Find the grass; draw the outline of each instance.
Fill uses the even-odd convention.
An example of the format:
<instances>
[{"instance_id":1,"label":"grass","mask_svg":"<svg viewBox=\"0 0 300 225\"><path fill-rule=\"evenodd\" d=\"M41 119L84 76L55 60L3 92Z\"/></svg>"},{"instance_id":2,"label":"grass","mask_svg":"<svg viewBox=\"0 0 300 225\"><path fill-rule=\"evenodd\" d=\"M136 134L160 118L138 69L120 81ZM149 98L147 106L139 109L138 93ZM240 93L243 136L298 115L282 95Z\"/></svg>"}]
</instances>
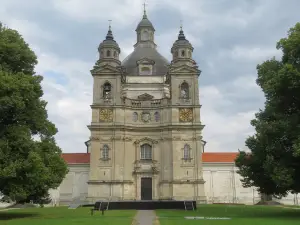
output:
<instances>
[{"instance_id":1,"label":"grass","mask_svg":"<svg viewBox=\"0 0 300 225\"><path fill-rule=\"evenodd\" d=\"M194 225L198 224L205 225L294 225L299 224L300 218L300 209L293 209L271 206L246 206L204 205L200 205L196 211L166 210L157 210L156 213L159 218L160 225ZM232 220L188 220L183 218L186 216L213 217L228 217Z\"/></svg>"},{"instance_id":2,"label":"grass","mask_svg":"<svg viewBox=\"0 0 300 225\"><path fill-rule=\"evenodd\" d=\"M56 207L54 208L34 208L20 209L5 211L0 211L0 224L3 225L75 225L79 224L90 225L100 224L111 225L130 225L137 211L133 210L107 211L103 217L100 212L95 212L93 216L90 215L90 208L86 208L84 207L76 209L67 209L67 207Z\"/></svg>"},{"instance_id":3,"label":"grass","mask_svg":"<svg viewBox=\"0 0 300 225\"><path fill-rule=\"evenodd\" d=\"M196 211L170 210L156 210L156 214L159 217L160 225L194 225L198 224L205 225L294 225L299 224L300 218L300 208L296 209L271 206L253 206L200 205ZM67 207L57 207L55 208L35 208L19 209L7 211L0 211L0 225L77 225L81 224L88 225L96 224L115 225L129 225L131 224L136 213L136 210L118 210L106 211L103 217L100 212L96 212L92 217L90 214L90 208L67 209ZM228 217L232 220L188 220L183 218L186 216L213 217Z\"/></svg>"}]
</instances>

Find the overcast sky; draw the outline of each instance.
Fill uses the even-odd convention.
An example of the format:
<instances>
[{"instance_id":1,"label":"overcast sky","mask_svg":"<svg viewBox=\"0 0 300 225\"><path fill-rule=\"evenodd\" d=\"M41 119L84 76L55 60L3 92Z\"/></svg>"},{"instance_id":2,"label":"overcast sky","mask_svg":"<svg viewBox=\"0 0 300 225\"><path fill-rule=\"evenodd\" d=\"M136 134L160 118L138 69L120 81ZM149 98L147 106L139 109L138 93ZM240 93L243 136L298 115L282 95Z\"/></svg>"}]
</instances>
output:
<instances>
[{"instance_id":1,"label":"overcast sky","mask_svg":"<svg viewBox=\"0 0 300 225\"><path fill-rule=\"evenodd\" d=\"M194 57L202 71L199 81L200 89L200 99L202 106L201 120L206 126L203 132L203 137L207 142L206 151L213 151L217 152L234 151L245 148L244 144L245 138L253 133L250 121L258 110L263 106L264 98L259 87L255 83L256 75L256 65L274 56L280 58L282 52L276 51L276 42L281 38L286 37L288 29L300 21L300 0L147 0L147 7L148 17L152 22L156 30L155 36L159 51L167 58L171 59L170 48L177 37L181 19L183 24L186 37L194 45ZM86 126L91 122L92 84L92 77L89 72L97 58L97 47L107 34L108 20L112 20L113 35L121 47L122 59L132 51L136 36L135 29L142 17L143 9L143 0L25 0L0 0L0 20L6 25L19 31L37 55L39 62L36 71L43 76L44 99L48 102L48 113L51 121L55 123L59 131L56 137L57 142L64 152L82 152L86 150L84 143L89 137L89 131Z\"/></svg>"}]
</instances>

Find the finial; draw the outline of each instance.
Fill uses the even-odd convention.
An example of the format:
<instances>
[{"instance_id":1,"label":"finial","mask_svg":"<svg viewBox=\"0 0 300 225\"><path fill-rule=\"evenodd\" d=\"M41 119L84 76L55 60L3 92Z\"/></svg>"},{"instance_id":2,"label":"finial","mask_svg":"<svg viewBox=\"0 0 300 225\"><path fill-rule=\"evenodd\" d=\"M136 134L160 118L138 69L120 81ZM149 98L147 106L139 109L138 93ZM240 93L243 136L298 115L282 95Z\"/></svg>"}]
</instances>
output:
<instances>
[{"instance_id":1,"label":"finial","mask_svg":"<svg viewBox=\"0 0 300 225\"><path fill-rule=\"evenodd\" d=\"M111 24L112 20L108 20L109 22L109 30L111 30Z\"/></svg>"},{"instance_id":2,"label":"finial","mask_svg":"<svg viewBox=\"0 0 300 225\"><path fill-rule=\"evenodd\" d=\"M183 28L182 30L183 26L183 20L180 20L180 29L182 32Z\"/></svg>"},{"instance_id":3,"label":"finial","mask_svg":"<svg viewBox=\"0 0 300 225\"><path fill-rule=\"evenodd\" d=\"M144 9L144 13L143 18L147 18L146 11L146 1L144 1L143 5Z\"/></svg>"},{"instance_id":4,"label":"finial","mask_svg":"<svg viewBox=\"0 0 300 225\"><path fill-rule=\"evenodd\" d=\"M113 20L108 20L109 22L109 27L108 32L106 36L106 40L113 40L113 36L111 28L111 21Z\"/></svg>"},{"instance_id":5,"label":"finial","mask_svg":"<svg viewBox=\"0 0 300 225\"><path fill-rule=\"evenodd\" d=\"M178 40L185 40L185 35L184 35L182 22L184 21L180 20L180 29L178 37Z\"/></svg>"}]
</instances>

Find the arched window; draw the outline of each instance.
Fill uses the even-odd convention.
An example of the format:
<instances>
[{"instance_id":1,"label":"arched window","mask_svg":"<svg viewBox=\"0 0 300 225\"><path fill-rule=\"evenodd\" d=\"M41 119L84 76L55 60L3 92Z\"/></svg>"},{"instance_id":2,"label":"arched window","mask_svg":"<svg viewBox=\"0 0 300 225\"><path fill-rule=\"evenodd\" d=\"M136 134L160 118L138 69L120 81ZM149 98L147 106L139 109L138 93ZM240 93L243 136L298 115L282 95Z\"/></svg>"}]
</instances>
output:
<instances>
[{"instance_id":1,"label":"arched window","mask_svg":"<svg viewBox=\"0 0 300 225\"><path fill-rule=\"evenodd\" d=\"M109 148L107 144L104 144L102 150L102 159L106 160L109 159Z\"/></svg>"},{"instance_id":2,"label":"arched window","mask_svg":"<svg viewBox=\"0 0 300 225\"><path fill-rule=\"evenodd\" d=\"M191 158L190 153L190 146L187 144L185 144L184 147L183 158L186 159L190 159Z\"/></svg>"},{"instance_id":3,"label":"arched window","mask_svg":"<svg viewBox=\"0 0 300 225\"><path fill-rule=\"evenodd\" d=\"M176 58L178 58L178 51L175 51L174 56Z\"/></svg>"},{"instance_id":4,"label":"arched window","mask_svg":"<svg viewBox=\"0 0 300 225\"><path fill-rule=\"evenodd\" d=\"M185 51L183 49L181 52L181 57L185 57Z\"/></svg>"},{"instance_id":5,"label":"arched window","mask_svg":"<svg viewBox=\"0 0 300 225\"><path fill-rule=\"evenodd\" d=\"M154 118L157 123L160 119L160 115L159 112L155 112L154 114Z\"/></svg>"},{"instance_id":6,"label":"arched window","mask_svg":"<svg viewBox=\"0 0 300 225\"><path fill-rule=\"evenodd\" d=\"M117 58L117 53L118 52L114 51L114 58Z\"/></svg>"},{"instance_id":7,"label":"arched window","mask_svg":"<svg viewBox=\"0 0 300 225\"><path fill-rule=\"evenodd\" d=\"M106 82L103 87L103 98L106 99L111 98L111 84L107 82Z\"/></svg>"},{"instance_id":8,"label":"arched window","mask_svg":"<svg viewBox=\"0 0 300 225\"><path fill-rule=\"evenodd\" d=\"M133 112L133 120L135 123L138 119L138 113L137 112Z\"/></svg>"},{"instance_id":9,"label":"arched window","mask_svg":"<svg viewBox=\"0 0 300 225\"><path fill-rule=\"evenodd\" d=\"M181 91L180 96L180 97L184 99L188 99L189 97L189 86L187 82L183 82L180 87L180 93Z\"/></svg>"},{"instance_id":10,"label":"arched window","mask_svg":"<svg viewBox=\"0 0 300 225\"><path fill-rule=\"evenodd\" d=\"M151 75L151 71L149 67L145 66L141 68L141 70L140 75Z\"/></svg>"},{"instance_id":11,"label":"arched window","mask_svg":"<svg viewBox=\"0 0 300 225\"><path fill-rule=\"evenodd\" d=\"M101 51L100 54L100 58L103 58L103 51Z\"/></svg>"},{"instance_id":12,"label":"arched window","mask_svg":"<svg viewBox=\"0 0 300 225\"><path fill-rule=\"evenodd\" d=\"M112 56L111 55L111 51L109 50L107 50L106 55L108 57Z\"/></svg>"},{"instance_id":13,"label":"arched window","mask_svg":"<svg viewBox=\"0 0 300 225\"><path fill-rule=\"evenodd\" d=\"M147 144L143 144L141 147L141 159L147 160L151 160L152 158L152 149L151 145Z\"/></svg>"},{"instance_id":14,"label":"arched window","mask_svg":"<svg viewBox=\"0 0 300 225\"><path fill-rule=\"evenodd\" d=\"M144 41L145 41L149 40L149 36L150 36L148 32L148 30L147 32L146 30L142 32L141 40Z\"/></svg>"}]
</instances>

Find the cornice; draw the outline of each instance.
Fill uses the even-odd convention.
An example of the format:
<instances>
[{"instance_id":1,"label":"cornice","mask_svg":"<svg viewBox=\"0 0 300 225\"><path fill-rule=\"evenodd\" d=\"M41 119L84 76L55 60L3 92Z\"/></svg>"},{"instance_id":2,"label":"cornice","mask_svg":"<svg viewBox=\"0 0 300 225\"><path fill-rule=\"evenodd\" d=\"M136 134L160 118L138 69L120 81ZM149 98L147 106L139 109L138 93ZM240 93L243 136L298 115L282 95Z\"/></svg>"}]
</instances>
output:
<instances>
[{"instance_id":1,"label":"cornice","mask_svg":"<svg viewBox=\"0 0 300 225\"><path fill-rule=\"evenodd\" d=\"M196 124L191 122L191 123L180 124L176 125L175 124L171 125L159 125L151 126L147 125L136 127L138 126L121 125L117 125L113 123L108 124L106 123L101 123L90 125L87 126L90 131L109 130L128 131L135 131L139 132L146 131L153 131L155 132L167 130L201 130L206 126L199 123Z\"/></svg>"}]
</instances>

